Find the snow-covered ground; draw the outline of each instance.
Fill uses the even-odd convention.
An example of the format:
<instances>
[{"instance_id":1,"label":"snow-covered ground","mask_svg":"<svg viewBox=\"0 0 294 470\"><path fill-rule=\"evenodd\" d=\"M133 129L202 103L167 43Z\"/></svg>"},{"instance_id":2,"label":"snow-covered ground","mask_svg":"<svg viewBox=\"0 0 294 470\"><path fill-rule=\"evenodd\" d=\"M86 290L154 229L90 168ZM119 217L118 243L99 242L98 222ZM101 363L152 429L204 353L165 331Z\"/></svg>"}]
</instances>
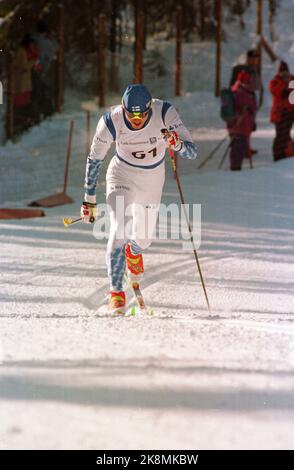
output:
<instances>
[{"instance_id":1,"label":"snow-covered ground","mask_svg":"<svg viewBox=\"0 0 294 470\"><path fill-rule=\"evenodd\" d=\"M218 118L218 102L203 84L196 93L192 87L200 54L208 65L214 58L209 45L185 45L185 57L190 57L191 68L187 74L184 97L173 100L190 129L201 153L197 162L180 161L180 174L186 202L202 204L202 240L199 255L213 314L208 313L192 253L182 251L180 240L156 241L145 254L146 275L143 284L146 300L155 310L155 317L113 318L98 312L108 288L105 266L105 242L96 240L89 226L77 225L65 231L61 221L63 215L77 216L81 202L85 153L85 116L81 109L81 97L69 95L64 113L33 129L18 142L0 148L1 176L1 206L22 205L62 187L62 175L68 119L75 118L76 127L68 193L75 199L74 204L47 210L45 218L0 222L0 361L0 448L5 449L151 449L276 449L293 448L294 388L294 303L293 299L294 225L294 158L272 165L271 148L273 130L268 121L269 95L258 120L258 129L254 137L254 147L260 149L252 171L245 162L243 171L237 175L217 168L221 151L201 170L197 170L198 164L225 134L222 123ZM276 46L293 65L293 1L284 1L277 21L280 37ZM168 163L163 203L175 202L178 198L176 186ZM235 42L228 44L224 79L238 48ZM275 67L265 59L265 77L271 78ZM247 29L239 43L245 48L250 46ZM162 81L152 91L159 96L165 89ZM104 183L98 188L98 201L104 201Z\"/></svg>"}]
</instances>

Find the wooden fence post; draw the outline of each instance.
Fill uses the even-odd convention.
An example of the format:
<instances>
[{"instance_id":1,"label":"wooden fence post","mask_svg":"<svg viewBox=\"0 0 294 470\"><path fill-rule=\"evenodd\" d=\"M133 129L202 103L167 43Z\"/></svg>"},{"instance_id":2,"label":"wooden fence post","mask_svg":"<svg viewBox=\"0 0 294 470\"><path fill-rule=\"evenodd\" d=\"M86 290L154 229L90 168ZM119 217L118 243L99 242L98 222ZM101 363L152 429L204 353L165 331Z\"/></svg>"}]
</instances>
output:
<instances>
[{"instance_id":1,"label":"wooden fence post","mask_svg":"<svg viewBox=\"0 0 294 470\"><path fill-rule=\"evenodd\" d=\"M64 174L64 178L63 193L66 194L68 178L69 167L70 157L71 159L72 141L74 125L74 121L72 119L70 122L68 137L67 152L65 169Z\"/></svg>"},{"instance_id":2,"label":"wooden fence post","mask_svg":"<svg viewBox=\"0 0 294 470\"><path fill-rule=\"evenodd\" d=\"M265 36L261 36L261 45L273 63L274 62L277 60L277 56L273 49L272 48L269 44L264 37Z\"/></svg>"},{"instance_id":3,"label":"wooden fence post","mask_svg":"<svg viewBox=\"0 0 294 470\"><path fill-rule=\"evenodd\" d=\"M57 64L57 84L56 89L55 104L56 112L61 112L62 105L63 101L64 91L64 5L58 5L58 41Z\"/></svg>"},{"instance_id":4,"label":"wooden fence post","mask_svg":"<svg viewBox=\"0 0 294 470\"><path fill-rule=\"evenodd\" d=\"M99 107L105 107L105 42L106 44L105 37L105 17L104 13L99 15L98 32L99 37L98 56L98 103Z\"/></svg>"},{"instance_id":5,"label":"wooden fence post","mask_svg":"<svg viewBox=\"0 0 294 470\"><path fill-rule=\"evenodd\" d=\"M14 137L14 106L13 102L14 88L14 81L13 58L13 54L10 52L7 57L7 94L6 117L6 137L8 141Z\"/></svg>"},{"instance_id":6,"label":"wooden fence post","mask_svg":"<svg viewBox=\"0 0 294 470\"><path fill-rule=\"evenodd\" d=\"M218 97L220 96L221 82L221 56L222 52L221 48L222 34L222 0L215 0L215 14L217 26L216 29L216 61L215 84L215 96Z\"/></svg>"},{"instance_id":7,"label":"wooden fence post","mask_svg":"<svg viewBox=\"0 0 294 470\"><path fill-rule=\"evenodd\" d=\"M134 76L134 83L143 83L143 56L144 34L144 12L139 8L135 10L136 17L135 26L135 53Z\"/></svg>"},{"instance_id":8,"label":"wooden fence post","mask_svg":"<svg viewBox=\"0 0 294 470\"><path fill-rule=\"evenodd\" d=\"M175 95L180 97L181 93L181 89L182 69L182 64L181 60L182 50L182 26L183 14L182 7L178 5L176 12L176 62L175 85Z\"/></svg>"},{"instance_id":9,"label":"wooden fence post","mask_svg":"<svg viewBox=\"0 0 294 470\"><path fill-rule=\"evenodd\" d=\"M263 0L257 0L257 16L256 29L256 33L258 37L258 42L259 62L259 67L260 75L261 77L262 69L262 45L261 40L263 33Z\"/></svg>"}]
</instances>

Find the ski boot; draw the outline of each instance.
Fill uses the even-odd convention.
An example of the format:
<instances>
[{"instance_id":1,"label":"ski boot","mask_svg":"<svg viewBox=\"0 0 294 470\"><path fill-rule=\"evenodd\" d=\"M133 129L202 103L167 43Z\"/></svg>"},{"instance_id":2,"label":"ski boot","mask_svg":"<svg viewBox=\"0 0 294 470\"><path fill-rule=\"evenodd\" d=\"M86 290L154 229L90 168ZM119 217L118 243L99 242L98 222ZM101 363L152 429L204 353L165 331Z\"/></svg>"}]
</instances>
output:
<instances>
[{"instance_id":1,"label":"ski boot","mask_svg":"<svg viewBox=\"0 0 294 470\"><path fill-rule=\"evenodd\" d=\"M109 291L109 301L108 308L111 313L118 315L124 315L125 313L126 300L124 291L117 292L113 291Z\"/></svg>"},{"instance_id":2,"label":"ski boot","mask_svg":"<svg viewBox=\"0 0 294 470\"><path fill-rule=\"evenodd\" d=\"M144 273L143 258L142 254L133 254L131 251L131 247L130 242L126 244L125 252L127 268L127 274L129 279L133 282L138 282L138 284L141 278L142 278Z\"/></svg>"}]
</instances>

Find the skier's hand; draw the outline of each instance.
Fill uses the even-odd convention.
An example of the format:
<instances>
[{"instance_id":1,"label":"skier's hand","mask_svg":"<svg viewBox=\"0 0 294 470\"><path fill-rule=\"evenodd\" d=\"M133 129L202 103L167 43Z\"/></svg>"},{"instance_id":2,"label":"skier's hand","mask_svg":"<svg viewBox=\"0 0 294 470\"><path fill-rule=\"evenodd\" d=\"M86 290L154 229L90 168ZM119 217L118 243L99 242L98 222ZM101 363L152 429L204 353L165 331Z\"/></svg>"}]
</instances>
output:
<instances>
[{"instance_id":1,"label":"skier's hand","mask_svg":"<svg viewBox=\"0 0 294 470\"><path fill-rule=\"evenodd\" d=\"M81 212L81 217L84 223L94 223L98 216L98 211L97 207L95 203L86 202L84 201L81 207L80 214Z\"/></svg>"},{"instance_id":2,"label":"skier's hand","mask_svg":"<svg viewBox=\"0 0 294 470\"><path fill-rule=\"evenodd\" d=\"M163 129L161 132L166 143L167 147L171 148L172 150L177 151L181 150L183 143L176 131L168 131L167 129Z\"/></svg>"}]
</instances>

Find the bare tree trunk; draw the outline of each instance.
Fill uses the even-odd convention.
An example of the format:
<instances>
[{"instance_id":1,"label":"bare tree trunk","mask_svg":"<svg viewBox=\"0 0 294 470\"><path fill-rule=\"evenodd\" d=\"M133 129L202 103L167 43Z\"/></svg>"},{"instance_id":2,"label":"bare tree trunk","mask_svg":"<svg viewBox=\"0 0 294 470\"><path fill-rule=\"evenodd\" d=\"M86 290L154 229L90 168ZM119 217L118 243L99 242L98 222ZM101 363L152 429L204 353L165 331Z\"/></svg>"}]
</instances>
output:
<instances>
[{"instance_id":1,"label":"bare tree trunk","mask_svg":"<svg viewBox=\"0 0 294 470\"><path fill-rule=\"evenodd\" d=\"M55 104L56 108L56 112L61 112L62 105L63 101L64 91L64 9L63 5L58 5L58 44L59 44L57 56L57 75L56 98L56 102Z\"/></svg>"},{"instance_id":2,"label":"bare tree trunk","mask_svg":"<svg viewBox=\"0 0 294 470\"><path fill-rule=\"evenodd\" d=\"M216 34L216 62L215 85L215 95L216 97L220 96L221 82L221 54L222 26L222 0L215 0L215 16L217 25Z\"/></svg>"}]
</instances>

